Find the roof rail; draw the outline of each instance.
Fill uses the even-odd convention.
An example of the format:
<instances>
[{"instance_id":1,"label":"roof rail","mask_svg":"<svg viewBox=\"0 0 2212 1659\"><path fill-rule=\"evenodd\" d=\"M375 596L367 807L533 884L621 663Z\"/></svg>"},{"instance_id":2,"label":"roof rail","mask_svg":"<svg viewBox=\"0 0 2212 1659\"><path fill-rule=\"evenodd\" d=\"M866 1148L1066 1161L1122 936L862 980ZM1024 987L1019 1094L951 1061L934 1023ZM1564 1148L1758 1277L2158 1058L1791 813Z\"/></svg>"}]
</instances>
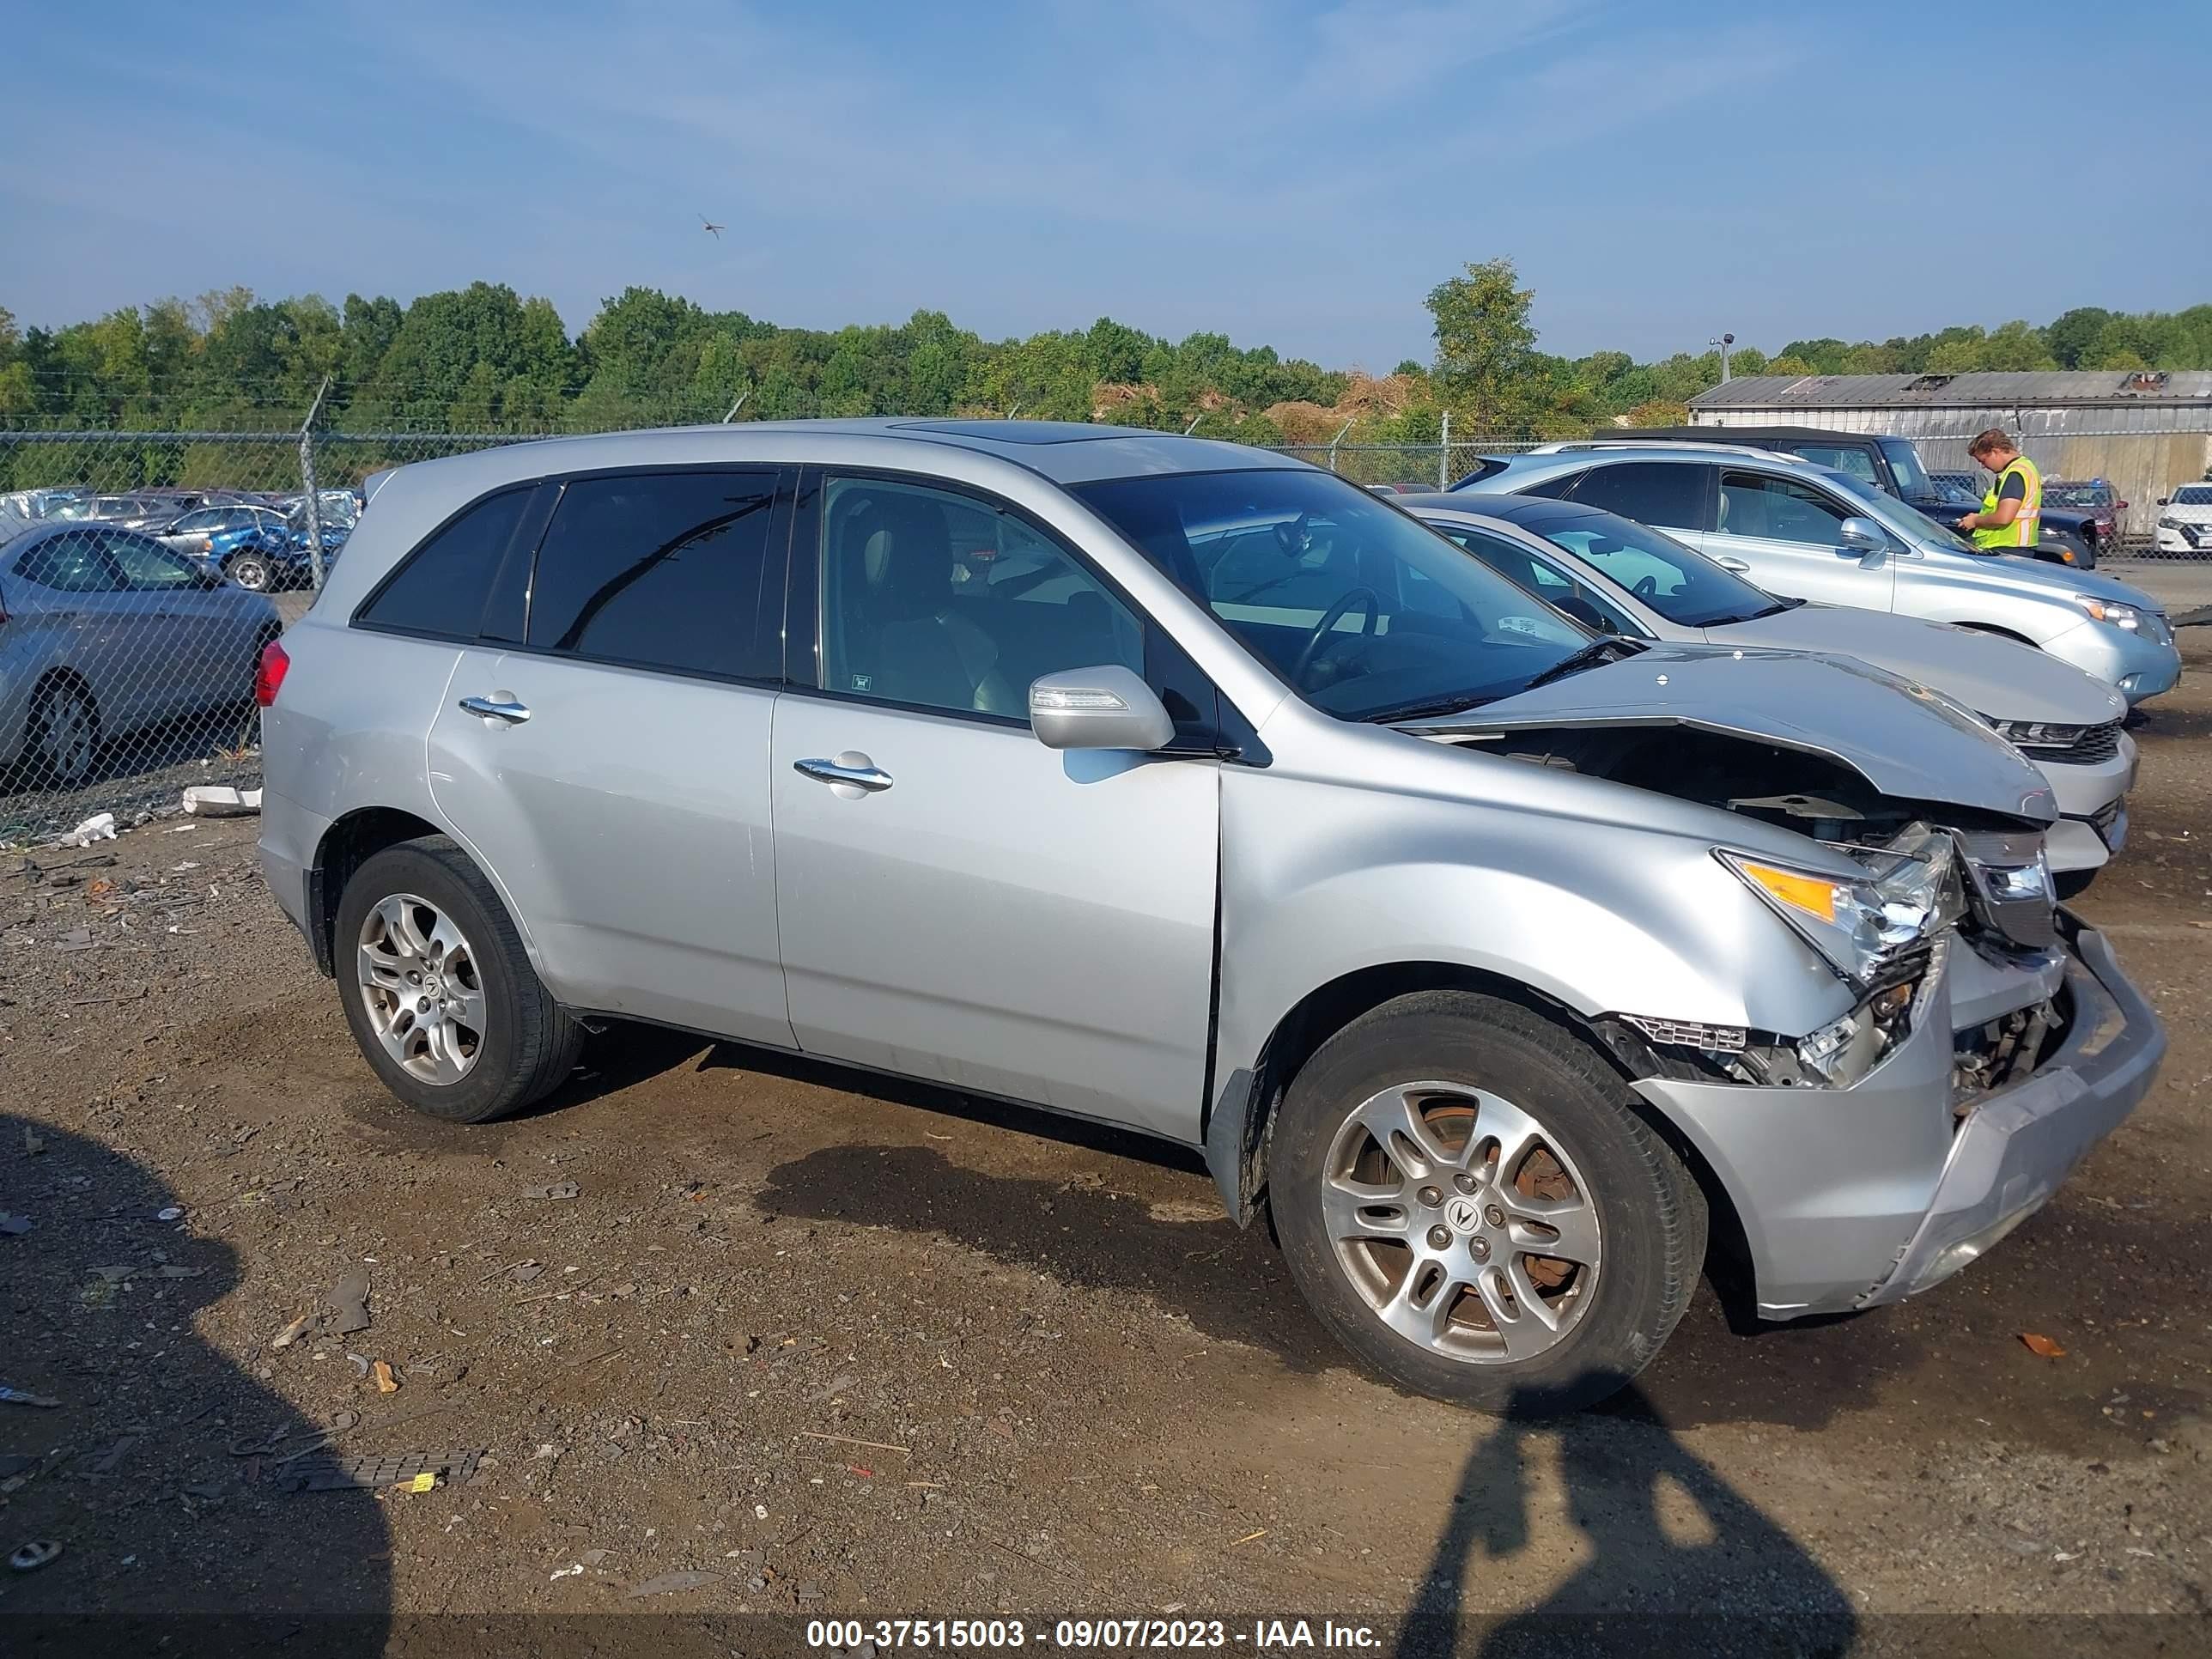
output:
<instances>
[{"instance_id":1,"label":"roof rail","mask_svg":"<svg viewBox=\"0 0 2212 1659\"><path fill-rule=\"evenodd\" d=\"M1528 454L1553 454L1595 450L1629 450L1656 447L1710 450L1755 459L1803 465L1803 458L1786 452L1717 440L1668 437L1643 439L1626 438L1559 441L1540 445L1522 453Z\"/></svg>"}]
</instances>

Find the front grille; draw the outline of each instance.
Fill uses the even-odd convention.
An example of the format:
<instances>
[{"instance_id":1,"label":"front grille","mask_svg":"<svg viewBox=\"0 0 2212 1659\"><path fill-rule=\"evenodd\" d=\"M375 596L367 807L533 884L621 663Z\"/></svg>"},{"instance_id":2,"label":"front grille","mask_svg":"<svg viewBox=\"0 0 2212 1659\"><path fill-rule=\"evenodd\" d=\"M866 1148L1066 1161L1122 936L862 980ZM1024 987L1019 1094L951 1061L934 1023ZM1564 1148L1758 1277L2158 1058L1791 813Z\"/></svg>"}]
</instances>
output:
<instances>
[{"instance_id":1,"label":"front grille","mask_svg":"<svg viewBox=\"0 0 2212 1659\"><path fill-rule=\"evenodd\" d=\"M2102 725L2086 727L2070 745L2062 751L2052 753L2051 758L2075 764L2096 764L2112 760L2118 753L2122 727L2122 721L2115 720Z\"/></svg>"},{"instance_id":2,"label":"front grille","mask_svg":"<svg viewBox=\"0 0 2212 1659\"><path fill-rule=\"evenodd\" d=\"M2071 728L2075 735L2064 742L2020 742L2019 745L2026 755L2035 761L2071 764L2098 764L2112 759L2118 752L2123 721L2116 720L2101 725Z\"/></svg>"}]
</instances>

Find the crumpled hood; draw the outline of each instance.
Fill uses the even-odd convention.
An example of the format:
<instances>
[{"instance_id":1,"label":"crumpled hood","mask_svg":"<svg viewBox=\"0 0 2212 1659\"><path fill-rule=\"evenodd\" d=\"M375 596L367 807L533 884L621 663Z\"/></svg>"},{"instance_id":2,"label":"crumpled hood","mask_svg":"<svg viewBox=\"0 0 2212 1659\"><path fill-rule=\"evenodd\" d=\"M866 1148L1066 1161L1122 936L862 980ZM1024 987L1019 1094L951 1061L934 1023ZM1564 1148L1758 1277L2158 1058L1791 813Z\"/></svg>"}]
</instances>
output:
<instances>
[{"instance_id":1,"label":"crumpled hood","mask_svg":"<svg viewBox=\"0 0 2212 1659\"><path fill-rule=\"evenodd\" d=\"M1979 714L1996 719L2094 726L2120 719L2126 714L2126 701L2112 686L2055 657L2021 642L1959 627L1856 608L1807 604L1769 616L1710 629L1708 637L1718 644L1831 653L1856 659L1921 685L1932 687Z\"/></svg>"},{"instance_id":2,"label":"crumpled hood","mask_svg":"<svg viewBox=\"0 0 2212 1659\"><path fill-rule=\"evenodd\" d=\"M1863 664L1789 653L1662 643L1627 659L1589 670L1462 714L1400 723L1399 730L1431 737L1512 731L1677 725L1765 742L1829 757L1851 768L1884 795L1904 799L1958 805L2046 824L2058 817L2055 797L2039 773L1971 713L1937 692Z\"/></svg>"}]
</instances>

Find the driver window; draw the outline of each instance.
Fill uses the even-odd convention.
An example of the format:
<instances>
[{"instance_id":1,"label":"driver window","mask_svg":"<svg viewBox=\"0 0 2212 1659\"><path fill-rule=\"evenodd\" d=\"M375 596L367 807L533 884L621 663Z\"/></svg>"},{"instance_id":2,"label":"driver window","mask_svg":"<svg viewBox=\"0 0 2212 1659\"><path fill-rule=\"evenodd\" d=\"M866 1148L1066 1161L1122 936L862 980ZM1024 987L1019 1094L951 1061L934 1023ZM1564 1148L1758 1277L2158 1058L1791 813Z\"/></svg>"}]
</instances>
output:
<instances>
[{"instance_id":1,"label":"driver window","mask_svg":"<svg viewBox=\"0 0 2212 1659\"><path fill-rule=\"evenodd\" d=\"M1724 471L1721 484L1718 527L1720 533L1828 547L1839 544L1838 527L1850 510L1801 481L1762 473Z\"/></svg>"},{"instance_id":2,"label":"driver window","mask_svg":"<svg viewBox=\"0 0 2212 1659\"><path fill-rule=\"evenodd\" d=\"M927 487L868 478L840 478L829 483L823 514L821 620L823 689L920 708L1023 718L1031 682L1046 673L1112 664L1144 672L1144 634L1136 616L1068 551L1022 520L973 497Z\"/></svg>"}]
</instances>

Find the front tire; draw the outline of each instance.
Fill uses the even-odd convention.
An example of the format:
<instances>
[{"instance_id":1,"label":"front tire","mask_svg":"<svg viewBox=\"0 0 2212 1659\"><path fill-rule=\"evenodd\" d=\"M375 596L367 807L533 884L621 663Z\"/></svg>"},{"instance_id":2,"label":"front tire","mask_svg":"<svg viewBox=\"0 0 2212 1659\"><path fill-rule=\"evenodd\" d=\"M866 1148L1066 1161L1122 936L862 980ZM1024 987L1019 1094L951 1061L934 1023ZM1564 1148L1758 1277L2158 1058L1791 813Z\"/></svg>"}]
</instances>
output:
<instances>
[{"instance_id":1,"label":"front tire","mask_svg":"<svg viewBox=\"0 0 2212 1659\"><path fill-rule=\"evenodd\" d=\"M1581 1408L1620 1389L1655 1356L1685 1311L1703 1263L1707 1220L1702 1194L1680 1158L1632 1110L1620 1077L1582 1037L1515 1003L1464 992L1428 992L1399 998L1364 1015L1327 1042L1293 1079L1281 1107L1269 1160L1269 1204L1291 1273L1325 1327L1370 1369L1411 1389L1460 1405L1530 1417Z\"/></svg>"},{"instance_id":2,"label":"front tire","mask_svg":"<svg viewBox=\"0 0 2212 1659\"><path fill-rule=\"evenodd\" d=\"M265 556L252 552L236 555L225 568L225 572L236 585L250 592L261 592L268 591L273 582L273 568Z\"/></svg>"},{"instance_id":3,"label":"front tire","mask_svg":"<svg viewBox=\"0 0 2212 1659\"><path fill-rule=\"evenodd\" d=\"M33 781L55 787L76 787L89 781L96 768L102 731L98 702L88 687L72 677L58 676L41 686L34 697L29 712L26 750Z\"/></svg>"},{"instance_id":4,"label":"front tire","mask_svg":"<svg viewBox=\"0 0 2212 1659\"><path fill-rule=\"evenodd\" d=\"M338 907L333 942L342 1004L358 1047L386 1086L404 1103L428 1115L453 1122L479 1123L521 1109L552 1091L574 1070L583 1037L581 1028L555 1003L529 962L517 929L489 882L453 841L434 836L398 844L366 860L348 884Z\"/></svg>"}]
</instances>

